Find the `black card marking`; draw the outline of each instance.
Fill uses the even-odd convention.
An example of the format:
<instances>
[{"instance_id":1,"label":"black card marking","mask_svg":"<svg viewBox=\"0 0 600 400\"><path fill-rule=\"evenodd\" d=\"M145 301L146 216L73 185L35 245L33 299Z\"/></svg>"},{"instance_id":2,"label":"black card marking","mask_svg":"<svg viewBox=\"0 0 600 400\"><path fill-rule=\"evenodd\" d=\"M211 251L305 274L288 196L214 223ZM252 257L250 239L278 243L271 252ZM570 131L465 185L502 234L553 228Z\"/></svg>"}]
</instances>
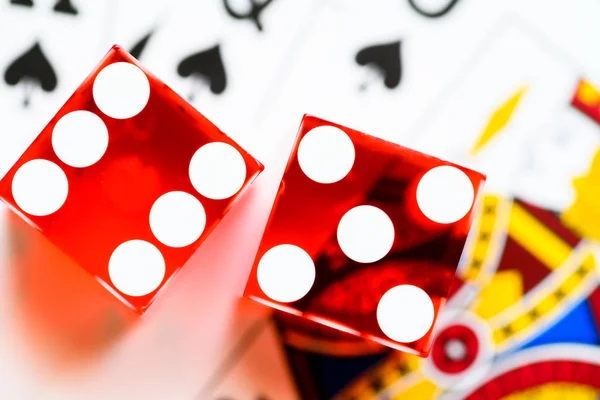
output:
<instances>
[{"instance_id":1,"label":"black card marking","mask_svg":"<svg viewBox=\"0 0 600 400\"><path fill-rule=\"evenodd\" d=\"M38 41L33 46L14 60L7 68L4 75L4 79L7 84L13 86L23 83L26 88L24 106L28 106L31 92L34 85L39 85L45 92L50 92L56 89L57 85L57 76L51 64L43 52L43 51Z\"/></svg>"},{"instance_id":2,"label":"black card marking","mask_svg":"<svg viewBox=\"0 0 600 400\"><path fill-rule=\"evenodd\" d=\"M376 68L383 78L384 83L387 88L392 89L396 88L400 82L402 77L401 44L400 40L389 43L371 45L359 50L355 57L355 61L362 66L370 66ZM362 89L365 89L365 85L363 85Z\"/></svg>"},{"instance_id":3,"label":"black card marking","mask_svg":"<svg viewBox=\"0 0 600 400\"><path fill-rule=\"evenodd\" d=\"M154 32L150 32L143 37L133 46L129 52L133 57L139 60L153 33Z\"/></svg>"},{"instance_id":4,"label":"black card marking","mask_svg":"<svg viewBox=\"0 0 600 400\"><path fill-rule=\"evenodd\" d=\"M249 0L250 10L245 13L242 13L236 10L234 10L229 2L231 0L223 0L223 4L228 14L235 19L241 20L248 19L252 21L260 32L264 29L261 20L261 13L271 4L273 0L266 0L262 3L259 3L255 0Z\"/></svg>"},{"instance_id":5,"label":"black card marking","mask_svg":"<svg viewBox=\"0 0 600 400\"><path fill-rule=\"evenodd\" d=\"M34 6L33 0L10 0L10 4L23 6L32 7Z\"/></svg>"},{"instance_id":6,"label":"black card marking","mask_svg":"<svg viewBox=\"0 0 600 400\"><path fill-rule=\"evenodd\" d=\"M216 45L208 49L192 54L181 61L178 66L177 71L180 76L185 77L192 77L208 83L212 93L216 94L220 94L225 90L227 82L225 69L221 55L220 49L220 45ZM194 94L190 94L190 101L193 100Z\"/></svg>"},{"instance_id":7,"label":"black card marking","mask_svg":"<svg viewBox=\"0 0 600 400\"><path fill-rule=\"evenodd\" d=\"M422 9L417 3L417 0L408 0L408 2L411 7L415 11L419 14L425 17L430 18L438 18L442 17L452 10L453 7L457 4L459 0L449 0L446 6L436 11L430 11Z\"/></svg>"},{"instance_id":8,"label":"black card marking","mask_svg":"<svg viewBox=\"0 0 600 400\"><path fill-rule=\"evenodd\" d=\"M58 0L53 9L55 12L59 12L73 15L77 15L78 14L78 10L71 4L70 0Z\"/></svg>"}]
</instances>

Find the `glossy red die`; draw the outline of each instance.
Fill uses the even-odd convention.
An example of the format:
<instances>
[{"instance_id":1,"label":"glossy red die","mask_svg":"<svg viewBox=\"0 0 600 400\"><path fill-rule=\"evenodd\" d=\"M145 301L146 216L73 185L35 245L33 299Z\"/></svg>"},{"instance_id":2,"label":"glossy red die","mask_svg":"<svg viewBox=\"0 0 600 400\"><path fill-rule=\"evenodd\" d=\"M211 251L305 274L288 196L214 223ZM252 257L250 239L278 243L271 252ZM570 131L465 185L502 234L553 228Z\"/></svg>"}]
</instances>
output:
<instances>
[{"instance_id":1,"label":"glossy red die","mask_svg":"<svg viewBox=\"0 0 600 400\"><path fill-rule=\"evenodd\" d=\"M471 225L473 205L481 191L485 176L477 172L312 116L305 116L303 120L245 290L245 296L273 307L388 346L422 356L429 353L432 328L447 297Z\"/></svg>"},{"instance_id":2,"label":"glossy red die","mask_svg":"<svg viewBox=\"0 0 600 400\"><path fill-rule=\"evenodd\" d=\"M123 49L115 45L75 92L0 182L0 198L14 211L21 216L76 262L88 271L110 291L135 310L142 311L152 302L158 291L188 259L242 193L263 169L262 165L172 90L145 69Z\"/></svg>"}]
</instances>

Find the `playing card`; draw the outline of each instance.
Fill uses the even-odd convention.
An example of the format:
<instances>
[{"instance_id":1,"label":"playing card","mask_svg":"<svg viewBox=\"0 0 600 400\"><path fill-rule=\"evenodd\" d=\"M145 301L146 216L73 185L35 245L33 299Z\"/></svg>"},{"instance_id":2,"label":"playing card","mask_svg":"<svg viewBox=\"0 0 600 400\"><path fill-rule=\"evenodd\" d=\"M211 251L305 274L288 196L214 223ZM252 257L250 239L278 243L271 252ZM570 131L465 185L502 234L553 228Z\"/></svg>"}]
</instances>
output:
<instances>
[{"instance_id":1,"label":"playing card","mask_svg":"<svg viewBox=\"0 0 600 400\"><path fill-rule=\"evenodd\" d=\"M516 183L515 191L521 196L528 199L536 205L555 211L562 211L569 207L577 197L573 181L587 172L600 145L600 127L598 123L570 104L565 102L562 109L550 117L537 134L536 145L528 151Z\"/></svg>"},{"instance_id":2,"label":"playing card","mask_svg":"<svg viewBox=\"0 0 600 400\"><path fill-rule=\"evenodd\" d=\"M495 35L486 42L485 51L464 68L460 78L452 82L452 90L429 109L427 121L419 126L418 135L412 145L419 150L469 166L488 175L486 190L505 194L514 194L517 180L528 154L536 150L543 130L552 115L570 101L573 86L577 80L576 70L569 61L548 50L546 43L528 33L517 21L505 17L494 27Z\"/></svg>"},{"instance_id":3,"label":"playing card","mask_svg":"<svg viewBox=\"0 0 600 400\"><path fill-rule=\"evenodd\" d=\"M275 399L295 400L299 398L291 376L280 337L267 309L247 300L243 300L236 314L234 325L228 330L230 337L224 350L221 364L215 370L213 375L204 390L198 394L197 400L204 399L225 399L248 400Z\"/></svg>"},{"instance_id":4,"label":"playing card","mask_svg":"<svg viewBox=\"0 0 600 400\"><path fill-rule=\"evenodd\" d=\"M257 100L267 88L267 84L279 70L287 66L281 64L289 54L297 34L303 34L302 27L318 0L298 2L284 0L259 2L227 0L212 2L200 2L181 0L169 5L161 15L158 22L136 30L136 34L125 34L117 37L117 42L131 44L152 32L141 56L144 65L178 93L190 102L224 131L236 139L245 136L251 136L249 122L258 104ZM139 1L131 0L127 3L146 3ZM120 25L129 24L123 18ZM141 24L134 21L133 25Z\"/></svg>"},{"instance_id":5,"label":"playing card","mask_svg":"<svg viewBox=\"0 0 600 400\"><path fill-rule=\"evenodd\" d=\"M286 121L299 121L302 114L308 113L358 129L380 137L397 141L417 133L412 128L431 102L435 100L447 81L458 72L487 31L496 10L493 5L473 2L458 5L449 13L438 19L427 18L416 12L407 2L391 1L365 2L353 1L323 3L320 12L313 18L311 28L305 32L300 49L293 52L287 64L289 69L283 79L274 79L269 91L259 101L259 107L254 123L265 126L261 131L271 134L287 134Z\"/></svg>"},{"instance_id":6,"label":"playing card","mask_svg":"<svg viewBox=\"0 0 600 400\"><path fill-rule=\"evenodd\" d=\"M105 28L108 9L105 2L65 1L38 0L30 2L0 2L0 35L3 39L0 51L0 177L5 173L107 51L110 47Z\"/></svg>"},{"instance_id":7,"label":"playing card","mask_svg":"<svg viewBox=\"0 0 600 400\"><path fill-rule=\"evenodd\" d=\"M147 0L121 0L123 1L112 1L110 12L110 23L108 27L109 36L114 44L119 44L136 58L144 63L145 53L150 42L153 40L174 11L178 9L183 2L182 0L169 1L159 0L145 1Z\"/></svg>"}]
</instances>

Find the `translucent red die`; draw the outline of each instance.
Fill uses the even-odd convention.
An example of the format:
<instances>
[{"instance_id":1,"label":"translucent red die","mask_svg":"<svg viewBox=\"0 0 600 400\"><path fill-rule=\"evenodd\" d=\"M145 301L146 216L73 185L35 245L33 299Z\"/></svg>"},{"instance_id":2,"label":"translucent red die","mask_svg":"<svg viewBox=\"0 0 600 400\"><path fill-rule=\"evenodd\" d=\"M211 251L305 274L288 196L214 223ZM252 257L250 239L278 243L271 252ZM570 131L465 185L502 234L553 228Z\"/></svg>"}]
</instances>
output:
<instances>
[{"instance_id":1,"label":"translucent red die","mask_svg":"<svg viewBox=\"0 0 600 400\"><path fill-rule=\"evenodd\" d=\"M159 290L186 261L263 168L260 163L168 87L145 69L122 48L115 46L84 81L0 182L0 198L15 212L40 231L52 242L131 308L142 312L152 302Z\"/></svg>"},{"instance_id":2,"label":"translucent red die","mask_svg":"<svg viewBox=\"0 0 600 400\"><path fill-rule=\"evenodd\" d=\"M245 296L270 306L388 346L422 356L429 352L433 326L448 295L471 224L473 206L481 191L485 178L483 174L312 116L305 116L303 120L245 290Z\"/></svg>"}]
</instances>

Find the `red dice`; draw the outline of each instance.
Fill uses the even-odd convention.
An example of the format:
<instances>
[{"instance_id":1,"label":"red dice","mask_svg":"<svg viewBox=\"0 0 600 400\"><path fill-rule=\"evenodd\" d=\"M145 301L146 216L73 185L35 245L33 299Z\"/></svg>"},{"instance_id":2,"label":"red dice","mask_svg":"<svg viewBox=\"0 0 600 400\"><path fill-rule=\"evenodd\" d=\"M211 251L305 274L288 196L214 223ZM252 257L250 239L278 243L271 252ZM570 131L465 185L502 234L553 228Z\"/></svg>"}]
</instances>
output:
<instances>
[{"instance_id":1,"label":"red dice","mask_svg":"<svg viewBox=\"0 0 600 400\"><path fill-rule=\"evenodd\" d=\"M468 169L315 117L305 116L303 120L245 290L245 296L270 306L388 346L422 356L429 352L433 325L447 297L471 225L473 205L481 191L486 176Z\"/></svg>"},{"instance_id":2,"label":"red dice","mask_svg":"<svg viewBox=\"0 0 600 400\"><path fill-rule=\"evenodd\" d=\"M159 290L187 260L247 187L263 169L262 165L163 83L147 71L132 57L116 45L87 78L0 182L0 197L8 206L32 225L124 302L137 311L144 311Z\"/></svg>"}]
</instances>

